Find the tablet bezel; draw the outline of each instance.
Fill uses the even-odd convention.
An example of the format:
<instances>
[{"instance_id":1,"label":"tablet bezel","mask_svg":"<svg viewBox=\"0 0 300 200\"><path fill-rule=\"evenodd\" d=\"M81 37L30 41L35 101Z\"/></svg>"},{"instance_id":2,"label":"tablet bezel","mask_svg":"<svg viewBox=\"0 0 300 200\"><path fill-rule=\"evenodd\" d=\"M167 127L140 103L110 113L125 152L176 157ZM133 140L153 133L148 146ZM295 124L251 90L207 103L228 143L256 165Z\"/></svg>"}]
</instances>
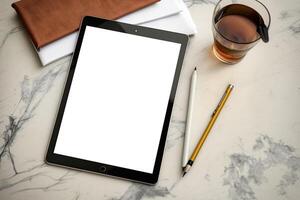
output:
<instances>
[{"instance_id":1,"label":"tablet bezel","mask_svg":"<svg viewBox=\"0 0 300 200\"><path fill-rule=\"evenodd\" d=\"M128 24L109 20L87 16L83 18L80 29L77 42L73 56L64 90L58 112L51 139L50 140L46 157L46 162L50 164L62 166L90 172L112 176L150 184L155 184L158 179L161 164L169 125L176 91L181 69L188 40L188 36L183 34L166 31L150 28ZM124 33L141 36L158 39L160 40L173 42L181 44L175 73L170 94L163 126L158 148L155 161L153 173L148 173L106 164L104 163L99 163L54 153L54 151L64 111L66 104L77 62L86 27L87 26L91 26Z\"/></svg>"}]
</instances>

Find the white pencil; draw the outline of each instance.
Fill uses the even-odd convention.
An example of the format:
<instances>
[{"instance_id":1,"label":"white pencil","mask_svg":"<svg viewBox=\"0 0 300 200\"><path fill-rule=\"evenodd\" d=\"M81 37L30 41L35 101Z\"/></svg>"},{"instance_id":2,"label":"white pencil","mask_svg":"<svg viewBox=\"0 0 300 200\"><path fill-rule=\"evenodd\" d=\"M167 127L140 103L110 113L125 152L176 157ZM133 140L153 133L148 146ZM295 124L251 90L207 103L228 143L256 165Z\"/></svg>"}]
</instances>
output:
<instances>
[{"instance_id":1,"label":"white pencil","mask_svg":"<svg viewBox=\"0 0 300 200\"><path fill-rule=\"evenodd\" d=\"M191 128L192 115L194 104L194 100L196 91L197 73L196 66L193 72L190 85L189 98L187 115L186 122L185 130L184 143L183 152L182 167L185 167L188 161L189 157L188 152L189 154L189 144Z\"/></svg>"}]
</instances>

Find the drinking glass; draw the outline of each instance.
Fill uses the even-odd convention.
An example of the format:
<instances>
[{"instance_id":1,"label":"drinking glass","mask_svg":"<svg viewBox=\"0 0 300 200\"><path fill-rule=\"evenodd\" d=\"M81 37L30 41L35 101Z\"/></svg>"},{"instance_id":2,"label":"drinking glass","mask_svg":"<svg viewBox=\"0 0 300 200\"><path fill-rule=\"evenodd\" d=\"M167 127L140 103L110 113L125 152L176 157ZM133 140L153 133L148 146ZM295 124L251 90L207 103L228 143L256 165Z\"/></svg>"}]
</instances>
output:
<instances>
[{"instance_id":1,"label":"drinking glass","mask_svg":"<svg viewBox=\"0 0 300 200\"><path fill-rule=\"evenodd\" d=\"M257 0L222 0L217 3L213 13L212 25L214 39L213 50L214 55L221 61L228 64L234 64L238 62L246 55L248 51L258 43L261 38L264 42L268 42L269 39L268 32L270 25L271 19L270 14L266 6Z\"/></svg>"}]
</instances>

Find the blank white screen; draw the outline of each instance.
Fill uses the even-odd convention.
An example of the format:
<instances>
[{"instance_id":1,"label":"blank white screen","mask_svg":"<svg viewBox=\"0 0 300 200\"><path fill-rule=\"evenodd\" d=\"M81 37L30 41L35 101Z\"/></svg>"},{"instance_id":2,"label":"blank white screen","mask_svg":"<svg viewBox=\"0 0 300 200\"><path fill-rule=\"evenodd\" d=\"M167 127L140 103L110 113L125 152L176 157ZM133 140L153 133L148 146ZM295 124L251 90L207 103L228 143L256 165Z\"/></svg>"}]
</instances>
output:
<instances>
[{"instance_id":1,"label":"blank white screen","mask_svg":"<svg viewBox=\"0 0 300 200\"><path fill-rule=\"evenodd\" d=\"M76 68L64 113L54 153L107 164L136 170L149 173L153 173L154 166L163 124L180 49L180 44L97 28L87 26L78 59Z\"/></svg>"}]
</instances>

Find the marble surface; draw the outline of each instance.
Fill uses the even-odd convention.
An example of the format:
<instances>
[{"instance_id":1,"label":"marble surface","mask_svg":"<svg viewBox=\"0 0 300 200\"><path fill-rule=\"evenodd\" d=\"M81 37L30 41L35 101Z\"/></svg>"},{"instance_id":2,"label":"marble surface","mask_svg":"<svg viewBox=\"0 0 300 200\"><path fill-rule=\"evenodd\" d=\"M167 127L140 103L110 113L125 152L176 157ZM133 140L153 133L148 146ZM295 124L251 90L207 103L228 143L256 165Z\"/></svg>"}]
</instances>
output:
<instances>
[{"instance_id":1,"label":"marble surface","mask_svg":"<svg viewBox=\"0 0 300 200\"><path fill-rule=\"evenodd\" d=\"M201 199L210 200L227 199L231 200L280 199L297 200L300 195L300 64L300 0L263 0L271 13L272 19L269 44L261 42L237 65L224 65L212 55L211 17L216 0L186 0L199 32L190 40L179 83L158 184L154 186L150 186L102 176L48 165L44 163L44 157L54 122L70 61L70 57L64 58L46 67L42 67L34 51L27 34L11 6L11 0L0 0L0 196L0 200L23 199L62 199L66 200L79 199L129 200L134 199ZM234 84L235 88L199 155L190 173L181 180L181 157L190 78L191 72L197 65L199 81L197 85L196 104L193 115L191 143L190 151L193 149L207 123L212 112L228 83Z\"/></svg>"}]
</instances>

